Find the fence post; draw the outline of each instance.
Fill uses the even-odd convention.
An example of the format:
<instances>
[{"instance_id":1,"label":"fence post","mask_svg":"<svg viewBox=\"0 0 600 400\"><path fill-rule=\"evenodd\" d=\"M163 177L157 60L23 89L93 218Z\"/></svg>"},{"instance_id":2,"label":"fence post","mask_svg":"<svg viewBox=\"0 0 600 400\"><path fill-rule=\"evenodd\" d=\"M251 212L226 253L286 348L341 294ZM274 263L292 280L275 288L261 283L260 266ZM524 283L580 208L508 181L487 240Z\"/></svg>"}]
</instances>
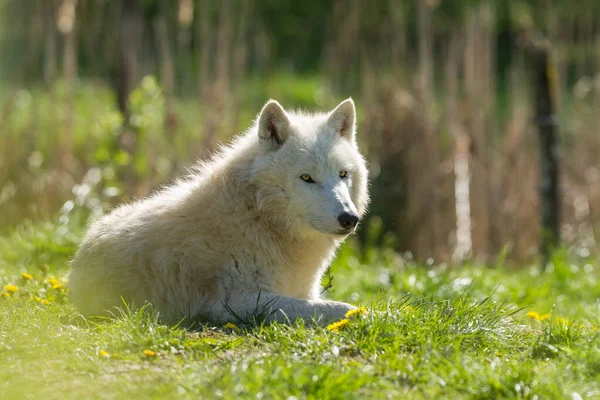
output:
<instances>
[{"instance_id":1,"label":"fence post","mask_svg":"<svg viewBox=\"0 0 600 400\"><path fill-rule=\"evenodd\" d=\"M541 37L539 33L535 33L535 38L528 40L527 49L535 98L535 119L539 134L540 144L540 180L539 184L540 196L542 234L540 248L542 259L542 268L546 267L553 250L559 245L560 231L560 215L558 148L557 137L558 125L558 118L556 114L557 90L557 72L552 59L550 42Z\"/></svg>"}]
</instances>

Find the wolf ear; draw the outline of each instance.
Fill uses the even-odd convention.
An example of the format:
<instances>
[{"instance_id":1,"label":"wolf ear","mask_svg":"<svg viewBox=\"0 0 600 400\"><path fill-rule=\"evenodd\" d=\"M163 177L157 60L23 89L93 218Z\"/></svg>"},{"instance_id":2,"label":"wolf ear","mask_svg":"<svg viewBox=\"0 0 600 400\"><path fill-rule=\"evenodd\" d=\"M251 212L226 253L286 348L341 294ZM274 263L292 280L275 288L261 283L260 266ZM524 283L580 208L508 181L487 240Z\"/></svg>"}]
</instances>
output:
<instances>
[{"instance_id":1,"label":"wolf ear","mask_svg":"<svg viewBox=\"0 0 600 400\"><path fill-rule=\"evenodd\" d=\"M355 136L356 115L354 102L350 97L341 103L329 114L328 121L328 125L332 127L338 134L348 139L353 140Z\"/></svg>"},{"instance_id":2,"label":"wolf ear","mask_svg":"<svg viewBox=\"0 0 600 400\"><path fill-rule=\"evenodd\" d=\"M265 143L269 150L276 150L286 141L289 135L289 130L290 122L286 113L280 104L274 100L269 100L263 108L260 114L258 126L258 134L261 142Z\"/></svg>"}]
</instances>

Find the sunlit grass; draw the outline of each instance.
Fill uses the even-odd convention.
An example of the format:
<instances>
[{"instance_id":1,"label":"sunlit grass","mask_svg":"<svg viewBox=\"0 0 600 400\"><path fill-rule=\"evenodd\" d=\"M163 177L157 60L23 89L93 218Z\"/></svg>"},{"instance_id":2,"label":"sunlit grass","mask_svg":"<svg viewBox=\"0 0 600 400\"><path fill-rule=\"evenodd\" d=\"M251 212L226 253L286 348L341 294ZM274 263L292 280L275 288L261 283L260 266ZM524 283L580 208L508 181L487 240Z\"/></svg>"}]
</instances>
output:
<instances>
[{"instance_id":1,"label":"sunlit grass","mask_svg":"<svg viewBox=\"0 0 600 400\"><path fill-rule=\"evenodd\" d=\"M117 320L85 321L70 305L64 277L82 227L75 221L66 225L32 224L2 239L0 254L0 308L0 393L2 398L172 398L295 398L336 399L373 398L520 398L591 398L600 396L600 354L598 266L589 260L571 261L561 254L546 274L533 267L514 270L466 265L460 268L425 267L394 255L388 249L359 248L353 243L344 246L332 268L332 287L326 295L363 306L329 327L310 328L299 322L292 326L201 325L185 321L177 326L164 326L150 308L140 311L124 309Z\"/></svg>"}]
</instances>

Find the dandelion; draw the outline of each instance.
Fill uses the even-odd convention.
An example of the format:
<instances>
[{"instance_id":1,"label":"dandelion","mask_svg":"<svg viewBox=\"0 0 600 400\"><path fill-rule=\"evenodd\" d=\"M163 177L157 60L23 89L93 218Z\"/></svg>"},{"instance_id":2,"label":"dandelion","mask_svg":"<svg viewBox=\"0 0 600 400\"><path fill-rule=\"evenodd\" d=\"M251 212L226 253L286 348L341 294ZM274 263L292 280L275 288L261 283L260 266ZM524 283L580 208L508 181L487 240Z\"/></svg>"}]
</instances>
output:
<instances>
[{"instance_id":1,"label":"dandelion","mask_svg":"<svg viewBox=\"0 0 600 400\"><path fill-rule=\"evenodd\" d=\"M38 303L45 304L43 305L47 305L51 302L47 299L43 299L37 296L31 298L31 301Z\"/></svg>"},{"instance_id":2,"label":"dandelion","mask_svg":"<svg viewBox=\"0 0 600 400\"><path fill-rule=\"evenodd\" d=\"M24 272L22 272L21 275L24 280L29 280L33 279L33 276L31 274Z\"/></svg>"},{"instance_id":3,"label":"dandelion","mask_svg":"<svg viewBox=\"0 0 600 400\"><path fill-rule=\"evenodd\" d=\"M350 320L346 318L347 319L343 319L337 322L335 322L327 326L326 329L333 332L339 332L340 329L346 326L350 323Z\"/></svg>"},{"instance_id":4,"label":"dandelion","mask_svg":"<svg viewBox=\"0 0 600 400\"><path fill-rule=\"evenodd\" d=\"M60 289L64 287L62 283L60 283L58 279L54 278L49 278L48 277L47 282L51 285L52 289Z\"/></svg>"},{"instance_id":5,"label":"dandelion","mask_svg":"<svg viewBox=\"0 0 600 400\"><path fill-rule=\"evenodd\" d=\"M0 297L4 297L6 298L10 296L9 293L5 292L1 292L3 293L0 293Z\"/></svg>"},{"instance_id":6,"label":"dandelion","mask_svg":"<svg viewBox=\"0 0 600 400\"><path fill-rule=\"evenodd\" d=\"M538 321L542 321L546 320L550 318L550 314L549 313L541 314L541 316L538 312L532 311L531 311L527 313L527 317Z\"/></svg>"},{"instance_id":7,"label":"dandelion","mask_svg":"<svg viewBox=\"0 0 600 400\"><path fill-rule=\"evenodd\" d=\"M153 357L157 355L156 354L154 351L147 349L143 351L144 354L149 357Z\"/></svg>"},{"instance_id":8,"label":"dandelion","mask_svg":"<svg viewBox=\"0 0 600 400\"><path fill-rule=\"evenodd\" d=\"M363 316L365 315L367 311L365 307L363 306L356 308L348 311L345 315L346 318L349 318L355 316Z\"/></svg>"},{"instance_id":9,"label":"dandelion","mask_svg":"<svg viewBox=\"0 0 600 400\"><path fill-rule=\"evenodd\" d=\"M9 294L13 294L18 292L19 290L19 288L17 286L13 285L8 285L4 286L4 288Z\"/></svg>"},{"instance_id":10,"label":"dandelion","mask_svg":"<svg viewBox=\"0 0 600 400\"><path fill-rule=\"evenodd\" d=\"M406 313L411 313L415 311L414 307L410 305L406 305L402 307L401 310L402 311Z\"/></svg>"},{"instance_id":11,"label":"dandelion","mask_svg":"<svg viewBox=\"0 0 600 400\"><path fill-rule=\"evenodd\" d=\"M527 313L527 317L531 319L540 320L540 314L534 311L531 311Z\"/></svg>"},{"instance_id":12,"label":"dandelion","mask_svg":"<svg viewBox=\"0 0 600 400\"><path fill-rule=\"evenodd\" d=\"M105 358L109 358L111 357L110 353L106 352L108 351L100 350L98 353L98 355Z\"/></svg>"},{"instance_id":13,"label":"dandelion","mask_svg":"<svg viewBox=\"0 0 600 400\"><path fill-rule=\"evenodd\" d=\"M239 329L239 327L233 323L229 322L224 325L225 330L226 329L240 330Z\"/></svg>"}]
</instances>

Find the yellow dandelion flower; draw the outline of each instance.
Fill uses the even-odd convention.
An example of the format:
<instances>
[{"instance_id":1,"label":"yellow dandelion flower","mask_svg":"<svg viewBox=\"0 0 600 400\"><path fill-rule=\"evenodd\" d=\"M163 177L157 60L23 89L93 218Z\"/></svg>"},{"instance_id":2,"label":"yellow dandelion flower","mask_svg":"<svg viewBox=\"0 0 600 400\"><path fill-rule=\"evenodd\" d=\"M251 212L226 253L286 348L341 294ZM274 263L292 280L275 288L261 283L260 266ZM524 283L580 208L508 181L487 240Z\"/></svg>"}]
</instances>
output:
<instances>
[{"instance_id":1,"label":"yellow dandelion flower","mask_svg":"<svg viewBox=\"0 0 600 400\"><path fill-rule=\"evenodd\" d=\"M156 354L154 351L147 349L143 351L144 354L149 357L153 357L157 355Z\"/></svg>"},{"instance_id":2,"label":"yellow dandelion flower","mask_svg":"<svg viewBox=\"0 0 600 400\"><path fill-rule=\"evenodd\" d=\"M543 321L550 318L550 314L548 313L547 313L540 315L539 318L540 321Z\"/></svg>"},{"instance_id":3,"label":"yellow dandelion flower","mask_svg":"<svg viewBox=\"0 0 600 400\"><path fill-rule=\"evenodd\" d=\"M3 287L9 294L13 294L19 291L19 288L17 286L13 285L7 285Z\"/></svg>"},{"instance_id":4,"label":"yellow dandelion flower","mask_svg":"<svg viewBox=\"0 0 600 400\"><path fill-rule=\"evenodd\" d=\"M365 315L367 311L365 307L363 306L356 308L348 311L345 315L346 318L349 318L355 316L363 316Z\"/></svg>"},{"instance_id":5,"label":"yellow dandelion flower","mask_svg":"<svg viewBox=\"0 0 600 400\"><path fill-rule=\"evenodd\" d=\"M535 312L536 311L531 311L527 313L527 317L529 317L531 319L540 320L540 316L539 313Z\"/></svg>"},{"instance_id":6,"label":"yellow dandelion flower","mask_svg":"<svg viewBox=\"0 0 600 400\"><path fill-rule=\"evenodd\" d=\"M111 357L110 353L106 352L108 351L100 350L98 353L98 355L105 358L109 358Z\"/></svg>"},{"instance_id":7,"label":"yellow dandelion flower","mask_svg":"<svg viewBox=\"0 0 600 400\"><path fill-rule=\"evenodd\" d=\"M33 277L31 274L24 272L21 273L22 278L26 280L30 280L34 278Z\"/></svg>"},{"instance_id":8,"label":"yellow dandelion flower","mask_svg":"<svg viewBox=\"0 0 600 400\"><path fill-rule=\"evenodd\" d=\"M42 304L47 305L50 303L48 299L42 299L41 302Z\"/></svg>"},{"instance_id":9,"label":"yellow dandelion flower","mask_svg":"<svg viewBox=\"0 0 600 400\"><path fill-rule=\"evenodd\" d=\"M55 278L48 278L47 281L51 286L58 285L60 284L58 280Z\"/></svg>"},{"instance_id":10,"label":"yellow dandelion flower","mask_svg":"<svg viewBox=\"0 0 600 400\"><path fill-rule=\"evenodd\" d=\"M32 301L36 302L41 303L42 299L40 297L36 296L35 296L31 298L31 302Z\"/></svg>"},{"instance_id":11,"label":"yellow dandelion flower","mask_svg":"<svg viewBox=\"0 0 600 400\"><path fill-rule=\"evenodd\" d=\"M63 285L59 283L55 283L57 284L52 284L52 289L59 289L63 288Z\"/></svg>"},{"instance_id":12,"label":"yellow dandelion flower","mask_svg":"<svg viewBox=\"0 0 600 400\"><path fill-rule=\"evenodd\" d=\"M413 306L409 305L406 305L402 307L401 311L405 312L406 313L411 313L415 310Z\"/></svg>"},{"instance_id":13,"label":"yellow dandelion flower","mask_svg":"<svg viewBox=\"0 0 600 400\"><path fill-rule=\"evenodd\" d=\"M350 323L350 320L346 318L347 319L343 319L337 322L335 322L327 326L326 329L333 332L339 332L340 329L346 326Z\"/></svg>"},{"instance_id":14,"label":"yellow dandelion flower","mask_svg":"<svg viewBox=\"0 0 600 400\"><path fill-rule=\"evenodd\" d=\"M0 297L8 297L10 296L9 293L5 292L1 292L3 293L0 293Z\"/></svg>"},{"instance_id":15,"label":"yellow dandelion flower","mask_svg":"<svg viewBox=\"0 0 600 400\"><path fill-rule=\"evenodd\" d=\"M230 322L229 322L224 325L224 328L229 329L239 330L238 326Z\"/></svg>"}]
</instances>

